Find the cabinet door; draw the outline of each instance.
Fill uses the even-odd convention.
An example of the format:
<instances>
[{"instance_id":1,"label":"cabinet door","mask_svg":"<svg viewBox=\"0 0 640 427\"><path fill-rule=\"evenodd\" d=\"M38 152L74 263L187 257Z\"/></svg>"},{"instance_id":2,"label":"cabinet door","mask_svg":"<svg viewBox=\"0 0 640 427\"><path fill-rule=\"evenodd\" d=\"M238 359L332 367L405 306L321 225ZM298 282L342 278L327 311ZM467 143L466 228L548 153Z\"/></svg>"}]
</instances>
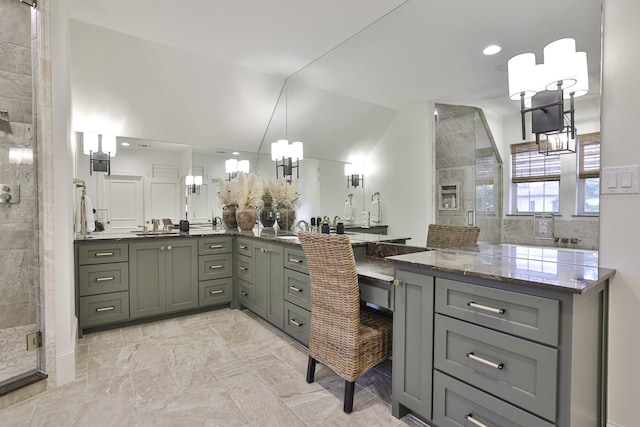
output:
<instances>
[{"instance_id":1,"label":"cabinet door","mask_svg":"<svg viewBox=\"0 0 640 427\"><path fill-rule=\"evenodd\" d=\"M434 277L401 270L396 267L396 279L401 281L400 286L394 286L395 309L393 315L393 356L392 411L393 415L399 418L406 414L408 409L427 419L431 419L432 403L432 377L433 361L432 350L434 287Z\"/></svg>"},{"instance_id":2,"label":"cabinet door","mask_svg":"<svg viewBox=\"0 0 640 427\"><path fill-rule=\"evenodd\" d=\"M150 316L164 313L166 309L166 268L165 255L166 245L164 241L152 239L151 241L129 244L130 295L130 318L136 318Z\"/></svg>"},{"instance_id":3,"label":"cabinet door","mask_svg":"<svg viewBox=\"0 0 640 427\"><path fill-rule=\"evenodd\" d=\"M259 316L266 319L267 307L268 272L268 262L269 262L267 249L268 245L264 244L264 242L259 242L253 247L254 271L254 276L253 291L250 309Z\"/></svg>"},{"instance_id":4,"label":"cabinet door","mask_svg":"<svg viewBox=\"0 0 640 427\"><path fill-rule=\"evenodd\" d=\"M166 269L166 308L168 312L194 308L198 306L198 271L197 240L193 239L173 239L165 241Z\"/></svg>"},{"instance_id":5,"label":"cabinet door","mask_svg":"<svg viewBox=\"0 0 640 427\"><path fill-rule=\"evenodd\" d=\"M268 257L269 259L267 276L268 274L267 316L267 320L278 328L283 329L284 325L284 267L283 263L284 257L284 251L283 247L274 245L268 245Z\"/></svg>"}]
</instances>

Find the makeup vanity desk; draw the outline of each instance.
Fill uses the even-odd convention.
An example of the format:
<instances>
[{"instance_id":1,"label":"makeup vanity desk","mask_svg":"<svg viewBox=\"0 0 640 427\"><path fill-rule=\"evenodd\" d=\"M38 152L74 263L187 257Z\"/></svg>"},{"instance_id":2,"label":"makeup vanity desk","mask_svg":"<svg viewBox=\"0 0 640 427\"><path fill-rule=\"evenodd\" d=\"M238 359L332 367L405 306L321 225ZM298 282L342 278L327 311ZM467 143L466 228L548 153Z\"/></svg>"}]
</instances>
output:
<instances>
[{"instance_id":1,"label":"makeup vanity desk","mask_svg":"<svg viewBox=\"0 0 640 427\"><path fill-rule=\"evenodd\" d=\"M509 245L481 245L478 251L437 250L387 257L395 263L393 371L392 413L399 418L409 411L438 427L469 425L487 426L502 425L583 427L606 426L607 344L609 285L616 271L599 267L596 252Z\"/></svg>"}]
</instances>

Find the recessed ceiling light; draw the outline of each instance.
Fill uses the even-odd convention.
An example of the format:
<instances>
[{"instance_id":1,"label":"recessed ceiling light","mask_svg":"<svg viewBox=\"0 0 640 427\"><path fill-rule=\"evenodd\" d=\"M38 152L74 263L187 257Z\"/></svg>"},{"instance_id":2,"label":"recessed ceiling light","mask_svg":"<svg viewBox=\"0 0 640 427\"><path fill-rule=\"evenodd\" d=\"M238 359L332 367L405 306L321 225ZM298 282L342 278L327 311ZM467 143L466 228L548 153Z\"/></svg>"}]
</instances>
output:
<instances>
[{"instance_id":1,"label":"recessed ceiling light","mask_svg":"<svg viewBox=\"0 0 640 427\"><path fill-rule=\"evenodd\" d=\"M486 55L492 55L496 54L501 51L501 47L497 45L490 45L483 50L483 54Z\"/></svg>"},{"instance_id":2,"label":"recessed ceiling light","mask_svg":"<svg viewBox=\"0 0 640 427\"><path fill-rule=\"evenodd\" d=\"M130 146L130 143L126 142L122 142L121 145L122 146L126 146L124 147Z\"/></svg>"}]
</instances>

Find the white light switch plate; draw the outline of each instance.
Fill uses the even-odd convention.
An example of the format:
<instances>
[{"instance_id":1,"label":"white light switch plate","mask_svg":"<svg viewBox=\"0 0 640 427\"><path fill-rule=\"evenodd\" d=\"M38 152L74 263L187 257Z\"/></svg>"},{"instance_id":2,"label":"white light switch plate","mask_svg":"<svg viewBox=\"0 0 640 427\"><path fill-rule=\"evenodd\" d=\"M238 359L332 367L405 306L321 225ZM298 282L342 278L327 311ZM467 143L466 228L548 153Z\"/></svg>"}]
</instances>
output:
<instances>
[{"instance_id":1,"label":"white light switch plate","mask_svg":"<svg viewBox=\"0 0 640 427\"><path fill-rule=\"evenodd\" d=\"M602 169L601 188L601 194L637 194L639 191L639 186L640 166L636 165L634 166L612 167Z\"/></svg>"}]
</instances>

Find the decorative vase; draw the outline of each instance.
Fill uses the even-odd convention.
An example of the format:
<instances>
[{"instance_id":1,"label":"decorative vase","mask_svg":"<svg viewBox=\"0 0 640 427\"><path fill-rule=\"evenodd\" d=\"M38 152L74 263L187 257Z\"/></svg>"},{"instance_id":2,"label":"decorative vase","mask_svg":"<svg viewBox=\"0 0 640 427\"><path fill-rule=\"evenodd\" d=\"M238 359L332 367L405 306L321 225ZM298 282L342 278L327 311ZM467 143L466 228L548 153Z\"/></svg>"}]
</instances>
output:
<instances>
[{"instance_id":1,"label":"decorative vase","mask_svg":"<svg viewBox=\"0 0 640 427\"><path fill-rule=\"evenodd\" d=\"M227 229L233 229L238 228L237 220L236 219L236 214L237 206L238 205L234 204L223 206L223 221Z\"/></svg>"},{"instance_id":2,"label":"decorative vase","mask_svg":"<svg viewBox=\"0 0 640 427\"><path fill-rule=\"evenodd\" d=\"M277 210L278 215L277 216L277 221L279 229L282 230L289 231L293 225L296 217L295 209L286 207L278 207Z\"/></svg>"},{"instance_id":3,"label":"decorative vase","mask_svg":"<svg viewBox=\"0 0 640 427\"><path fill-rule=\"evenodd\" d=\"M272 205L265 205L260 211L260 221L264 228L272 228L276 221L276 213Z\"/></svg>"},{"instance_id":4,"label":"decorative vase","mask_svg":"<svg viewBox=\"0 0 640 427\"><path fill-rule=\"evenodd\" d=\"M256 221L258 217L258 210L254 207L250 206L243 208L238 208L235 214L238 228L242 231L250 231L254 228Z\"/></svg>"}]
</instances>

